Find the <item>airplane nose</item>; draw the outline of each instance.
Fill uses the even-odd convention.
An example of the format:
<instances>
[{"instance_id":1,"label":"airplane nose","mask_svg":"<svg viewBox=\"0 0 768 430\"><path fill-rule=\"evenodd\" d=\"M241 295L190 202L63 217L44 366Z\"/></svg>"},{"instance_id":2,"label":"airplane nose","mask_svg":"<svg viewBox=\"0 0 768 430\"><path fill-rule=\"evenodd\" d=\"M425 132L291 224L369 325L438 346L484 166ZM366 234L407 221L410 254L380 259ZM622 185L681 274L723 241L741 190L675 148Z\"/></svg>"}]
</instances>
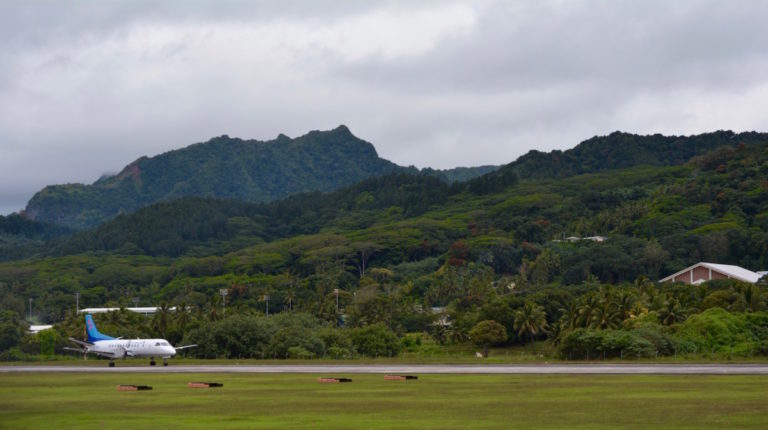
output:
<instances>
[{"instance_id":1,"label":"airplane nose","mask_svg":"<svg viewBox=\"0 0 768 430\"><path fill-rule=\"evenodd\" d=\"M176 355L176 351L175 348L171 347L167 347L168 354L171 356L175 356Z\"/></svg>"}]
</instances>

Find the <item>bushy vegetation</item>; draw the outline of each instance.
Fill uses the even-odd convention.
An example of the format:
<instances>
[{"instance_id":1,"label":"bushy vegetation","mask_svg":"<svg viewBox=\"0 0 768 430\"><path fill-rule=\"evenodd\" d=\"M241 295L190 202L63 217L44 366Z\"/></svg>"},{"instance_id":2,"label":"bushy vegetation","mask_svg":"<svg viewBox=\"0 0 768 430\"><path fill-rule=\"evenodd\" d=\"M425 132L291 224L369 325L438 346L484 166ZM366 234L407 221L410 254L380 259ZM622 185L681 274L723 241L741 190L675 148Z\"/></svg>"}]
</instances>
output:
<instances>
[{"instance_id":1,"label":"bushy vegetation","mask_svg":"<svg viewBox=\"0 0 768 430\"><path fill-rule=\"evenodd\" d=\"M52 224L38 222L32 221L18 214L13 214L6 216L0 215L0 261L18 259L30 255L42 253L46 252L46 244L54 239L70 235L72 231L64 227Z\"/></svg>"}]
</instances>

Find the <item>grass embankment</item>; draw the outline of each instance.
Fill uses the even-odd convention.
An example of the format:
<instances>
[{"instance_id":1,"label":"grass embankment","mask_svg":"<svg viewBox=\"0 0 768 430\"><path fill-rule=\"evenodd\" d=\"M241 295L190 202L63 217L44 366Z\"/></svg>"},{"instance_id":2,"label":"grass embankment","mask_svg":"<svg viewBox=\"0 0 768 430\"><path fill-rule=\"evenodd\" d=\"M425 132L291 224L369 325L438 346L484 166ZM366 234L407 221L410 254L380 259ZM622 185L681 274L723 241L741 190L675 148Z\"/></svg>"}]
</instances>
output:
<instances>
[{"instance_id":1,"label":"grass embankment","mask_svg":"<svg viewBox=\"0 0 768 430\"><path fill-rule=\"evenodd\" d=\"M547 342L537 342L533 350L530 345L519 345L502 348L492 348L488 358L476 358L477 347L465 344L436 347L429 345L416 352L412 351L403 352L393 357L358 357L350 359L317 358L311 359L200 359L177 357L169 361L171 366L184 364L191 365L226 365L243 364L253 365L329 364L476 364L480 365L487 364L604 363L614 364L619 363L669 364L676 363L768 363L768 355L741 356L724 353L706 353L626 359L612 358L603 359L599 356L589 360L565 360L558 356L555 349ZM48 356L32 356L35 360L8 362L0 362L0 366L7 365L58 365L107 366L107 360L90 356L85 362L79 354ZM148 365L149 359L131 359L124 360L115 360L117 366L139 366Z\"/></svg>"},{"instance_id":2,"label":"grass embankment","mask_svg":"<svg viewBox=\"0 0 768 430\"><path fill-rule=\"evenodd\" d=\"M768 410L764 407L768 393L768 376L507 375L420 375L417 381L385 381L382 375L332 375L351 377L354 382L343 384L318 384L316 375L272 374L4 374L0 381L0 428L28 429L197 428L206 429L273 428L483 428L768 428ZM210 389L189 389L187 381L220 381L225 387ZM139 392L116 392L117 384L151 385L154 390Z\"/></svg>"}]
</instances>

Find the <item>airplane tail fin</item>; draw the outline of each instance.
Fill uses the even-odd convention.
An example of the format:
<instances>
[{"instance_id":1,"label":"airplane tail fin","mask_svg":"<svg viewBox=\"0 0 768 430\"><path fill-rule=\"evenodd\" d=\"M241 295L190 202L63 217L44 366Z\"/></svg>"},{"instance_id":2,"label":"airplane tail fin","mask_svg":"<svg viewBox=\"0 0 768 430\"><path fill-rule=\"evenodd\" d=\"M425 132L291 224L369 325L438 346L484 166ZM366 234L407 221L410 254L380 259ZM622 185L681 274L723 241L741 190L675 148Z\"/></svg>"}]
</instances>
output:
<instances>
[{"instance_id":1,"label":"airplane tail fin","mask_svg":"<svg viewBox=\"0 0 768 430\"><path fill-rule=\"evenodd\" d=\"M91 315L87 313L86 317L86 327L88 342L92 343L96 341L109 340L114 340L115 338L105 335L99 332L95 324Z\"/></svg>"}]
</instances>

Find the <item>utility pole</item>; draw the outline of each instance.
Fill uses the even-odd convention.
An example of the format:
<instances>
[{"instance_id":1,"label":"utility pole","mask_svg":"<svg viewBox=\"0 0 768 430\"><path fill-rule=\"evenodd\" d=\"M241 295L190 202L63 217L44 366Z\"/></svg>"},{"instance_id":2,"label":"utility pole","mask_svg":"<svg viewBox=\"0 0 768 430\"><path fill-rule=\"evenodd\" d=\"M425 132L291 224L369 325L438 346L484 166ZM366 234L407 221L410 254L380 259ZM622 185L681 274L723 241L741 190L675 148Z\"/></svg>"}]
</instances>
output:
<instances>
[{"instance_id":1,"label":"utility pole","mask_svg":"<svg viewBox=\"0 0 768 430\"><path fill-rule=\"evenodd\" d=\"M265 298L266 306L265 311L267 319L269 315L269 300L270 296L268 294L264 296Z\"/></svg>"},{"instance_id":2,"label":"utility pole","mask_svg":"<svg viewBox=\"0 0 768 430\"><path fill-rule=\"evenodd\" d=\"M226 297L228 294L228 290L226 289L220 289L220 291L219 292L222 297L223 303L222 302L222 307L223 311L222 312L222 316L226 315L225 314Z\"/></svg>"},{"instance_id":3,"label":"utility pole","mask_svg":"<svg viewBox=\"0 0 768 430\"><path fill-rule=\"evenodd\" d=\"M75 294L76 300L76 314L79 313L79 302L80 292L76 292Z\"/></svg>"},{"instance_id":4,"label":"utility pole","mask_svg":"<svg viewBox=\"0 0 768 430\"><path fill-rule=\"evenodd\" d=\"M336 312L338 315L339 309L339 290L337 287L334 291L336 302Z\"/></svg>"},{"instance_id":5,"label":"utility pole","mask_svg":"<svg viewBox=\"0 0 768 430\"><path fill-rule=\"evenodd\" d=\"M33 299L31 298L29 298L29 321L32 322L32 303Z\"/></svg>"},{"instance_id":6,"label":"utility pole","mask_svg":"<svg viewBox=\"0 0 768 430\"><path fill-rule=\"evenodd\" d=\"M133 297L132 300L134 304L134 307L138 309L139 297Z\"/></svg>"}]
</instances>

